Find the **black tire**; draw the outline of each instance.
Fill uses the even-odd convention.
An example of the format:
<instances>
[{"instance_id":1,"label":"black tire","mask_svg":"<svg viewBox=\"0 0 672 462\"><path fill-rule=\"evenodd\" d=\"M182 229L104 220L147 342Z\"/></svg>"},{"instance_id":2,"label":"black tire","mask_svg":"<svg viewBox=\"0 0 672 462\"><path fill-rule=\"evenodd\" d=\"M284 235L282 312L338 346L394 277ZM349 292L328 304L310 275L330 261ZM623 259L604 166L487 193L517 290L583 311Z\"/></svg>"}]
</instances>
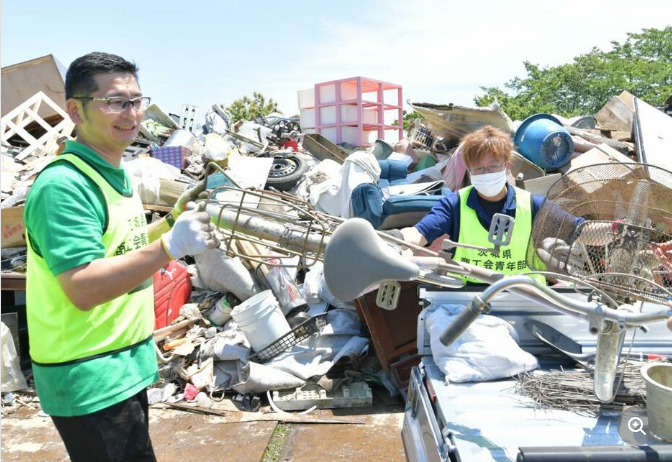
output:
<instances>
[{"instance_id":1,"label":"black tire","mask_svg":"<svg viewBox=\"0 0 672 462\"><path fill-rule=\"evenodd\" d=\"M306 161L297 156L291 155L285 156L278 156L274 158L274 161L266 183L266 188L272 187L280 191L289 191L295 186L308 169Z\"/></svg>"}]
</instances>

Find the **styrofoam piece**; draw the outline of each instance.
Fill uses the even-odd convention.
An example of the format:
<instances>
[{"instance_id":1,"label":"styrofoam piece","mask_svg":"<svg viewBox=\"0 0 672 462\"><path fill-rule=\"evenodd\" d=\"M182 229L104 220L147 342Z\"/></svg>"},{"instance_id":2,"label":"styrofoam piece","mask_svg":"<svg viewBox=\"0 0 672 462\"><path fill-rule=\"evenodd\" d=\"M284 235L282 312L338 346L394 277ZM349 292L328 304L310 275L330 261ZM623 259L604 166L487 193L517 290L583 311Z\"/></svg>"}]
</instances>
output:
<instances>
[{"instance_id":1,"label":"styrofoam piece","mask_svg":"<svg viewBox=\"0 0 672 462\"><path fill-rule=\"evenodd\" d=\"M336 88L335 84L331 84L327 85L323 85L319 87L319 96L321 104L327 103L331 103L336 101Z\"/></svg>"},{"instance_id":2,"label":"styrofoam piece","mask_svg":"<svg viewBox=\"0 0 672 462\"><path fill-rule=\"evenodd\" d=\"M294 390L285 390L273 391L273 400L280 409L287 411L296 411L308 409L314 406L320 409L328 409L371 406L373 400L372 395L372 391L366 382L361 381L351 383L331 392L327 391L315 384L309 384Z\"/></svg>"},{"instance_id":3,"label":"styrofoam piece","mask_svg":"<svg viewBox=\"0 0 672 462\"><path fill-rule=\"evenodd\" d=\"M315 108L309 108L305 109L300 109L300 125L302 129L309 128L314 128L316 124L315 112Z\"/></svg>"},{"instance_id":4,"label":"styrofoam piece","mask_svg":"<svg viewBox=\"0 0 672 462\"><path fill-rule=\"evenodd\" d=\"M315 107L315 92L314 88L311 88L298 91L298 105L300 109L304 109L311 108Z\"/></svg>"}]
</instances>

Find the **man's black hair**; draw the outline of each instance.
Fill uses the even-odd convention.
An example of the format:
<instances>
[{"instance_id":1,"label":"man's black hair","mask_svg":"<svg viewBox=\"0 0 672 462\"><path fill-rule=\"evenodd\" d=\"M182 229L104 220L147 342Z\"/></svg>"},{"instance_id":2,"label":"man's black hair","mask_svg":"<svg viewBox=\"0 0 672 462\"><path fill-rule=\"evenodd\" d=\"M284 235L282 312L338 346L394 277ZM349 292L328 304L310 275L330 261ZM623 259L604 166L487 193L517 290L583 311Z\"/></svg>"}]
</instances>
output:
<instances>
[{"instance_id":1,"label":"man's black hair","mask_svg":"<svg viewBox=\"0 0 672 462\"><path fill-rule=\"evenodd\" d=\"M98 90L94 77L97 74L128 73L133 74L138 81L138 68L135 64L124 59L116 55L100 52L93 52L75 59L67 70L65 81L65 96L66 100L75 96L88 96Z\"/></svg>"}]
</instances>

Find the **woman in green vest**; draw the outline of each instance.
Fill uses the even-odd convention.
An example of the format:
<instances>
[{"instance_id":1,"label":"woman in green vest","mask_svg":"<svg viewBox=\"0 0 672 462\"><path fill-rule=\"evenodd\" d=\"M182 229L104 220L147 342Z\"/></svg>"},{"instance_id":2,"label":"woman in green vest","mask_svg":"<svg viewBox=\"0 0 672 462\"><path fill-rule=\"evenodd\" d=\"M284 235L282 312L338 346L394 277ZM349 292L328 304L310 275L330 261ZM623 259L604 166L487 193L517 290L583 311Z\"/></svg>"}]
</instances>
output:
<instances>
[{"instance_id":1,"label":"woman in green vest","mask_svg":"<svg viewBox=\"0 0 672 462\"><path fill-rule=\"evenodd\" d=\"M460 147L472 184L446 196L415 226L400 230L404 241L423 246L446 234L455 242L484 247L491 247L488 241L488 231L494 214L503 213L516 219L511 243L500 250L499 254L458 247L453 257L457 261L466 263L508 275L514 275L528 272L526 256L534 218L545 198L507 184L507 176L510 171L510 154L512 147L509 135L489 125L465 136ZM585 220L567 215L577 226ZM467 278L467 282L480 282ZM542 281L544 277L534 276Z\"/></svg>"}]
</instances>

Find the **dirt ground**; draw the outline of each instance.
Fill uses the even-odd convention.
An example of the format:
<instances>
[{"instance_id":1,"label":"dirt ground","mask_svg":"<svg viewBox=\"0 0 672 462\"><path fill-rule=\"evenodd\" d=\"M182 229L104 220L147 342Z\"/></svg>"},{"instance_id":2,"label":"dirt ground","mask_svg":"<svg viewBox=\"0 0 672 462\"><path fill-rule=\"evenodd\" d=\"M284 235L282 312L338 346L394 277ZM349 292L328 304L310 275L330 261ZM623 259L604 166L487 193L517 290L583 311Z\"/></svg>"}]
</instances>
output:
<instances>
[{"instance_id":1,"label":"dirt ground","mask_svg":"<svg viewBox=\"0 0 672 462\"><path fill-rule=\"evenodd\" d=\"M327 460L332 461L350 461L359 459L368 461L406 461L400 435L403 416L403 406L399 403L387 405L376 397L373 407L330 410L317 410L305 416L305 420L326 419L338 419L349 423L283 423L262 420L274 416L264 407L260 413L246 413L235 410L225 412L225 416L204 415L171 408L153 406L150 410L150 431L156 455L159 461L301 461ZM49 417L41 417L37 411L24 407L1 419L1 460L6 461L58 461L69 460L63 444Z\"/></svg>"}]
</instances>

